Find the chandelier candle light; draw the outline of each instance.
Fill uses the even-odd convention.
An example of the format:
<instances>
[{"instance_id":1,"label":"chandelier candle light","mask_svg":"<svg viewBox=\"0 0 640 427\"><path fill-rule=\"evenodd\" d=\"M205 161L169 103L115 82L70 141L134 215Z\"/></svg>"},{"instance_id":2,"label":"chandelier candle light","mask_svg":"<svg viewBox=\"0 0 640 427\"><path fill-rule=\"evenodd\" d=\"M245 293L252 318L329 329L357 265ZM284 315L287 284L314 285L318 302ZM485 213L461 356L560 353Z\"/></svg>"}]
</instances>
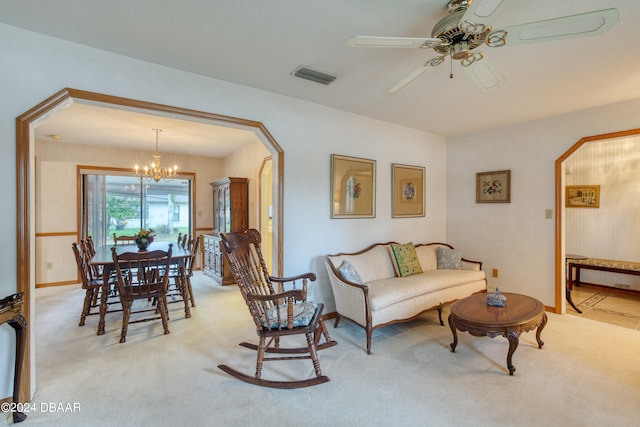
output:
<instances>
[{"instance_id":1,"label":"chandelier candle light","mask_svg":"<svg viewBox=\"0 0 640 427\"><path fill-rule=\"evenodd\" d=\"M177 171L177 166L175 165L169 168L161 166L160 157L158 146L158 136L162 129L153 129L156 133L156 147L151 166L145 166L140 170L137 164L135 166L135 175L139 178L152 179L156 182L160 181L161 179L167 182L175 178Z\"/></svg>"}]
</instances>

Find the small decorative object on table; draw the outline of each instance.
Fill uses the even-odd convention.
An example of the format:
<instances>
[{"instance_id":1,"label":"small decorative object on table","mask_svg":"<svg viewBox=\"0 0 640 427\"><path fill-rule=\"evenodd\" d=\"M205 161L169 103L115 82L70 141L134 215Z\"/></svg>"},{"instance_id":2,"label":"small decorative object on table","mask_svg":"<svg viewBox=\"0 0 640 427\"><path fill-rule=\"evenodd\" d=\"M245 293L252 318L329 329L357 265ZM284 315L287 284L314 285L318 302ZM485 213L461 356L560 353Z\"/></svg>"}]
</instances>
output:
<instances>
[{"instance_id":1,"label":"small decorative object on table","mask_svg":"<svg viewBox=\"0 0 640 427\"><path fill-rule=\"evenodd\" d=\"M147 230L143 229L139 229L141 230L136 234L136 243L140 251L146 251L149 244L153 242L154 238L156 235L155 231L152 229Z\"/></svg>"},{"instance_id":2,"label":"small decorative object on table","mask_svg":"<svg viewBox=\"0 0 640 427\"><path fill-rule=\"evenodd\" d=\"M497 287L494 292L495 293L489 294L487 296L487 304L491 306L503 307L506 306L507 300L506 296L503 295L499 293L499 289Z\"/></svg>"}]
</instances>

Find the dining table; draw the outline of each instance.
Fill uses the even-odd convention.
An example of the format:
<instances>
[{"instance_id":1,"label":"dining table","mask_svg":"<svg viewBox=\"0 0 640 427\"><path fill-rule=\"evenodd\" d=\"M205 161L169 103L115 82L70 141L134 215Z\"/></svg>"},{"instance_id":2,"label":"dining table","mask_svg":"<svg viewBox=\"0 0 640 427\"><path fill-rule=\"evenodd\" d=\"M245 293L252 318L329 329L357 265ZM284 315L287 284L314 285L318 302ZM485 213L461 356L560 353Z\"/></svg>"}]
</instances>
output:
<instances>
[{"instance_id":1,"label":"dining table","mask_svg":"<svg viewBox=\"0 0 640 427\"><path fill-rule=\"evenodd\" d=\"M90 261L90 265L102 270L103 281L100 296L99 318L97 335L103 335L105 332L105 321L108 305L108 299L110 288L110 284L114 281L113 274L115 267L112 251L114 246L118 255L128 252L141 252L136 244L127 244L125 245L107 245L99 246ZM154 241L149 246L147 250L148 252L157 250L168 251L170 243L172 245L171 264L176 267L185 266L188 258L192 256L192 252L187 246L183 247L174 243L158 241ZM185 318L191 318L189 303L189 287L185 285L188 273L185 268L175 268L176 276L171 278L181 281L183 285L178 286L181 291L185 307Z\"/></svg>"}]
</instances>

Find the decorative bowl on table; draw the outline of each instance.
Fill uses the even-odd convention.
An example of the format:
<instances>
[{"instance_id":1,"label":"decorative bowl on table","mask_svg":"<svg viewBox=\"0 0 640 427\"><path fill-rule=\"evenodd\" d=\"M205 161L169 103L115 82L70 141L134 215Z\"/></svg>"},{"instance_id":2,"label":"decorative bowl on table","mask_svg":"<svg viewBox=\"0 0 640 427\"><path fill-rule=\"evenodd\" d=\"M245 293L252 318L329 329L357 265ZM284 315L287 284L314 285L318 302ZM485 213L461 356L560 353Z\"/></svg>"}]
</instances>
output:
<instances>
[{"instance_id":1,"label":"decorative bowl on table","mask_svg":"<svg viewBox=\"0 0 640 427\"><path fill-rule=\"evenodd\" d=\"M153 241L156 234L153 229L145 230L146 229L141 229L136 235L136 243L140 251L146 251L148 247Z\"/></svg>"}]
</instances>

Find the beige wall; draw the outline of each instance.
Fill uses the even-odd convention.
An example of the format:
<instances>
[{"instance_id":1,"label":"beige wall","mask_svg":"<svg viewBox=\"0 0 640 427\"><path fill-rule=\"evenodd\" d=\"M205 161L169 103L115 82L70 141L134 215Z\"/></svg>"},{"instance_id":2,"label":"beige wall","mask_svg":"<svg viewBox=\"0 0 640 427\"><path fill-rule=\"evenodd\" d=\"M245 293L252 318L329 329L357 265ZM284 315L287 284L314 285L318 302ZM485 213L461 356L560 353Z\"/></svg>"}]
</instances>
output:
<instances>
[{"instance_id":1,"label":"beige wall","mask_svg":"<svg viewBox=\"0 0 640 427\"><path fill-rule=\"evenodd\" d=\"M224 176L239 177L244 177L249 178L248 187L250 201L258 201L259 195L259 177L260 167L265 157L270 155L268 151L260 141L255 143L237 151L224 159ZM259 203L249 203L249 228L259 228Z\"/></svg>"},{"instance_id":2,"label":"beige wall","mask_svg":"<svg viewBox=\"0 0 640 427\"><path fill-rule=\"evenodd\" d=\"M36 285L56 284L76 281L76 267L71 248L71 243L77 241L77 235L51 236L47 233L76 233L78 229L77 218L77 165L123 168L130 168L139 159L151 156L150 152L114 150L106 147L99 147L43 141L36 143L35 217L37 238L36 239ZM268 153L260 141L223 159L170 155L179 166L181 172L195 173L195 218L194 229L200 230L197 234L210 231L212 224L212 196L210 182L229 175L246 177L250 178L250 201L257 200L258 171L263 158ZM255 227L257 219L257 202L250 202L250 225Z\"/></svg>"}]
</instances>

